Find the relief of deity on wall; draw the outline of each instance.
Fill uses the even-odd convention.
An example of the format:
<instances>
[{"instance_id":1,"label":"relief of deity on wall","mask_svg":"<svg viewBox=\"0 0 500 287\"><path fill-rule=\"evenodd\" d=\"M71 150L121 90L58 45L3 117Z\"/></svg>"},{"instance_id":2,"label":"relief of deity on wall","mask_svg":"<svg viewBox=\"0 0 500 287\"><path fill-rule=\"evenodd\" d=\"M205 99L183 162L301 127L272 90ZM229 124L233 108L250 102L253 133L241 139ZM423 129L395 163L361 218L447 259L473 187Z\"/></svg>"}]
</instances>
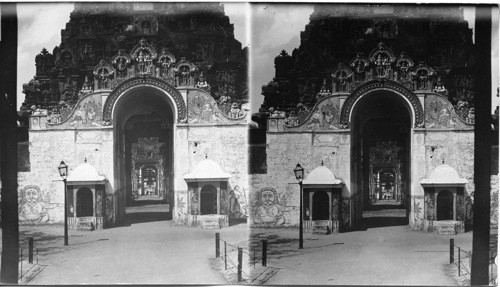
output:
<instances>
[{"instance_id":1,"label":"relief of deity on wall","mask_svg":"<svg viewBox=\"0 0 500 287\"><path fill-rule=\"evenodd\" d=\"M368 60L364 57L362 53L358 52L355 59L352 60L350 66L354 73L354 81L357 82L362 82L366 80L366 75L369 64Z\"/></svg>"},{"instance_id":2,"label":"relief of deity on wall","mask_svg":"<svg viewBox=\"0 0 500 287\"><path fill-rule=\"evenodd\" d=\"M112 62L116 70L116 77L119 78L127 78L128 76L128 68L131 62L131 60L130 56L125 53L124 50L120 50L116 56L114 58Z\"/></svg>"},{"instance_id":3,"label":"relief of deity on wall","mask_svg":"<svg viewBox=\"0 0 500 287\"><path fill-rule=\"evenodd\" d=\"M163 48L159 56L158 55L157 68L158 66L156 75L166 80L169 84L174 85L175 85L175 79L174 68L173 66L176 61L176 57L165 48Z\"/></svg>"},{"instance_id":4,"label":"relief of deity on wall","mask_svg":"<svg viewBox=\"0 0 500 287\"><path fill-rule=\"evenodd\" d=\"M68 122L69 126L83 127L101 126L102 114L102 108L99 99L95 99L99 96L90 96L79 103L75 111Z\"/></svg>"},{"instance_id":5,"label":"relief of deity on wall","mask_svg":"<svg viewBox=\"0 0 500 287\"><path fill-rule=\"evenodd\" d=\"M369 57L370 61L374 66L374 75L378 78L392 79L392 71L391 64L395 61L395 57L393 51L386 46L384 42L380 42L376 48L372 51Z\"/></svg>"},{"instance_id":6,"label":"relief of deity on wall","mask_svg":"<svg viewBox=\"0 0 500 287\"><path fill-rule=\"evenodd\" d=\"M98 66L94 71L94 84L95 90L102 89L111 89L112 87L112 81L114 72L111 66L103 59L104 60L101 60Z\"/></svg>"},{"instance_id":7,"label":"relief of deity on wall","mask_svg":"<svg viewBox=\"0 0 500 287\"><path fill-rule=\"evenodd\" d=\"M56 203L52 203L50 196L48 193L44 195L41 191L39 187L34 185L30 185L23 188L21 192L21 197L19 203L19 218L20 224L40 224L49 223L51 219L49 213L50 210L61 207L63 204Z\"/></svg>"},{"instance_id":8,"label":"relief of deity on wall","mask_svg":"<svg viewBox=\"0 0 500 287\"><path fill-rule=\"evenodd\" d=\"M332 74L333 83L332 84L332 90L335 92L349 92L350 90L350 82L351 82L353 78L353 74L350 68L347 67L341 63L340 63Z\"/></svg>"},{"instance_id":9,"label":"relief of deity on wall","mask_svg":"<svg viewBox=\"0 0 500 287\"><path fill-rule=\"evenodd\" d=\"M131 53L132 58L134 59L135 65L135 73L139 75L153 75L154 71L153 66L153 61L155 61L157 57L156 49L143 38L139 42L139 44L134 47Z\"/></svg>"},{"instance_id":10,"label":"relief of deity on wall","mask_svg":"<svg viewBox=\"0 0 500 287\"><path fill-rule=\"evenodd\" d=\"M310 114L309 118L306 119L304 123L299 123L297 127L294 127L288 124L287 128L307 129L322 130L326 130L335 129L339 128L340 118L340 111L339 106L340 102L338 97L328 97L318 103ZM287 123L293 123L292 121L288 120Z\"/></svg>"},{"instance_id":11,"label":"relief of deity on wall","mask_svg":"<svg viewBox=\"0 0 500 287\"><path fill-rule=\"evenodd\" d=\"M466 124L460 122L457 117L451 104L444 98L440 96L436 95L428 95L425 101L425 124L427 128L447 128L466 127Z\"/></svg>"},{"instance_id":12,"label":"relief of deity on wall","mask_svg":"<svg viewBox=\"0 0 500 287\"><path fill-rule=\"evenodd\" d=\"M293 207L285 206L285 201L286 201L284 196L279 196L275 189L268 187L260 190L258 194L258 201L255 205L253 209L253 215L252 217L254 224L269 227L283 225L285 224L286 220L284 212L293 210Z\"/></svg>"}]
</instances>

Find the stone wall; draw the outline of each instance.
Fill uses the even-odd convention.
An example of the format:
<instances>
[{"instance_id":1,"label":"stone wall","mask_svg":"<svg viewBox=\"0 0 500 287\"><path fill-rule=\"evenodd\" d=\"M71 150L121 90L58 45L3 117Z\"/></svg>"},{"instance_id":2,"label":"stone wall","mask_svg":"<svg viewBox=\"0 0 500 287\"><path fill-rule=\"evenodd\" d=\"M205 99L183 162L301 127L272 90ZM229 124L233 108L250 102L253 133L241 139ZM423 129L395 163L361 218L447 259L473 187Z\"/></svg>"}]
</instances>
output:
<instances>
[{"instance_id":1,"label":"stone wall","mask_svg":"<svg viewBox=\"0 0 500 287\"><path fill-rule=\"evenodd\" d=\"M248 145L247 126L244 124L233 125L178 126L175 131L176 139L174 154L175 158L175 208L173 216L176 221L181 224L187 224L187 216L188 212L187 207L188 200L187 193L188 188L183 176L189 172L201 161L207 157L218 163L224 172L232 174L228 181L228 195L227 202L232 201L233 203L229 211L229 218L246 218L249 214L249 206L247 201L247 197L249 189L248 180L248 158L247 143Z\"/></svg>"},{"instance_id":2,"label":"stone wall","mask_svg":"<svg viewBox=\"0 0 500 287\"><path fill-rule=\"evenodd\" d=\"M252 191L249 197L250 204L252 208L250 224L254 226L268 227L298 225L299 211L300 189L293 170L298 162L305 170L305 177L323 161L325 166L329 168L343 182L350 183L350 168L349 164L350 152L350 133L346 131L323 133L301 132L267 133L267 174L254 174L251 178ZM263 191L271 191L274 196L271 200L267 199L263 200L261 196ZM351 196L349 189L349 183L343 187L343 197L347 199ZM345 210L349 214L350 207Z\"/></svg>"},{"instance_id":3,"label":"stone wall","mask_svg":"<svg viewBox=\"0 0 500 287\"><path fill-rule=\"evenodd\" d=\"M111 200L113 178L112 141L112 129L77 130L72 129L70 130L31 130L29 134L30 163L31 167L29 172L18 172L19 220L20 224L58 224L64 222L64 187L57 168L62 160L69 166L69 173L87 158L87 162L95 166L99 173L107 177L109 181L106 186L106 191L109 195L107 201ZM109 215L108 222L113 221L112 209L106 213ZM111 209L112 203L107 203Z\"/></svg>"}]
</instances>

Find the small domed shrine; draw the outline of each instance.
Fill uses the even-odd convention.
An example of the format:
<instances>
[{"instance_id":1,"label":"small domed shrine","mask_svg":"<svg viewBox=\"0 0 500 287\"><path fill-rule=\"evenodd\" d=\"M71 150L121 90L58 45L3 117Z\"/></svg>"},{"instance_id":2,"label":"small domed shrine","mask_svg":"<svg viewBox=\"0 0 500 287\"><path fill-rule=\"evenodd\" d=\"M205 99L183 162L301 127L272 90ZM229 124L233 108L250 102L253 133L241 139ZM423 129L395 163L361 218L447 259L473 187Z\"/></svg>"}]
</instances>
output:
<instances>
[{"instance_id":1,"label":"small domed shrine","mask_svg":"<svg viewBox=\"0 0 500 287\"><path fill-rule=\"evenodd\" d=\"M303 190L303 219L306 232L323 233L323 234L336 233L340 231L342 222L342 187L343 183L340 179L336 179L332 171L327 168L322 161L321 165L312 170L302 182Z\"/></svg>"},{"instance_id":2,"label":"small domed shrine","mask_svg":"<svg viewBox=\"0 0 500 287\"><path fill-rule=\"evenodd\" d=\"M86 158L85 161L79 165L72 171L69 174L66 180L67 188L67 211L69 228L76 229L84 229L88 230L101 229L104 227L105 209L106 200L105 187L107 180L105 177L99 174L95 167L88 163Z\"/></svg>"},{"instance_id":3,"label":"small domed shrine","mask_svg":"<svg viewBox=\"0 0 500 287\"><path fill-rule=\"evenodd\" d=\"M221 228L229 225L228 210L228 206L227 202L228 196L228 179L232 176L224 172L219 164L207 157L193 168L192 172L185 174L184 179L188 185L188 202L187 206L188 212L188 216L187 220L189 226L201 226L204 228Z\"/></svg>"}]
</instances>

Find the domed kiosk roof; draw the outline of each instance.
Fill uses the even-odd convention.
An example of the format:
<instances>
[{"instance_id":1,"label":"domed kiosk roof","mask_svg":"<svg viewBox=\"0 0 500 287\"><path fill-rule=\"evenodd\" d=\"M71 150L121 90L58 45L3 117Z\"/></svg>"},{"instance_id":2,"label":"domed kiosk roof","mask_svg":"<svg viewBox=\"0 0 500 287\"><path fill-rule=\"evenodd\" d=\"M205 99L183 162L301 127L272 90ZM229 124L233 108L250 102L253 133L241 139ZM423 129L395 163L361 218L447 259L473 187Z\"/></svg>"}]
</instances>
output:
<instances>
[{"instance_id":1,"label":"domed kiosk roof","mask_svg":"<svg viewBox=\"0 0 500 287\"><path fill-rule=\"evenodd\" d=\"M74 182L102 182L106 180L107 179L103 176L99 175L95 167L85 161L85 162L79 165L71 172L67 178L67 182L69 183Z\"/></svg>"},{"instance_id":2,"label":"domed kiosk roof","mask_svg":"<svg viewBox=\"0 0 500 287\"><path fill-rule=\"evenodd\" d=\"M303 182L303 187L341 187L342 183L341 179L336 179L332 171L322 164L313 170L310 173Z\"/></svg>"},{"instance_id":3,"label":"domed kiosk roof","mask_svg":"<svg viewBox=\"0 0 500 287\"><path fill-rule=\"evenodd\" d=\"M421 180L420 183L425 186L425 185L434 186L438 185L441 186L462 186L466 184L468 180L464 178L460 178L457 171L449 165L443 163L435 168L431 173L429 177Z\"/></svg>"},{"instance_id":4,"label":"domed kiosk roof","mask_svg":"<svg viewBox=\"0 0 500 287\"><path fill-rule=\"evenodd\" d=\"M228 173L225 173L222 169L219 164L214 161L210 159L206 158L197 164L190 173L188 173L183 177L187 181L204 181L202 180L211 181L215 181L226 180L232 176Z\"/></svg>"}]
</instances>

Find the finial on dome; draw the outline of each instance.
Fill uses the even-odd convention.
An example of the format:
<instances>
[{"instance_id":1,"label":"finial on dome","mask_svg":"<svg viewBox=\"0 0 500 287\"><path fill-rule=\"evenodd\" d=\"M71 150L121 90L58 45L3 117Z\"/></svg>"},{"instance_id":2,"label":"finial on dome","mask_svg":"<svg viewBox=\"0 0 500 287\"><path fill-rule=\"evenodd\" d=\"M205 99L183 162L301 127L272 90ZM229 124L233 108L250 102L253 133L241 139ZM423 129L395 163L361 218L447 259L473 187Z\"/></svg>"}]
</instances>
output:
<instances>
[{"instance_id":1,"label":"finial on dome","mask_svg":"<svg viewBox=\"0 0 500 287\"><path fill-rule=\"evenodd\" d=\"M321 166L324 166L324 161L322 159L321 164Z\"/></svg>"},{"instance_id":2,"label":"finial on dome","mask_svg":"<svg viewBox=\"0 0 500 287\"><path fill-rule=\"evenodd\" d=\"M443 157L442 162L443 165L445 163L445 159Z\"/></svg>"},{"instance_id":3,"label":"finial on dome","mask_svg":"<svg viewBox=\"0 0 500 287\"><path fill-rule=\"evenodd\" d=\"M84 162L87 163L87 157L85 157Z\"/></svg>"},{"instance_id":4,"label":"finial on dome","mask_svg":"<svg viewBox=\"0 0 500 287\"><path fill-rule=\"evenodd\" d=\"M208 159L208 154L205 154L205 159Z\"/></svg>"}]
</instances>

